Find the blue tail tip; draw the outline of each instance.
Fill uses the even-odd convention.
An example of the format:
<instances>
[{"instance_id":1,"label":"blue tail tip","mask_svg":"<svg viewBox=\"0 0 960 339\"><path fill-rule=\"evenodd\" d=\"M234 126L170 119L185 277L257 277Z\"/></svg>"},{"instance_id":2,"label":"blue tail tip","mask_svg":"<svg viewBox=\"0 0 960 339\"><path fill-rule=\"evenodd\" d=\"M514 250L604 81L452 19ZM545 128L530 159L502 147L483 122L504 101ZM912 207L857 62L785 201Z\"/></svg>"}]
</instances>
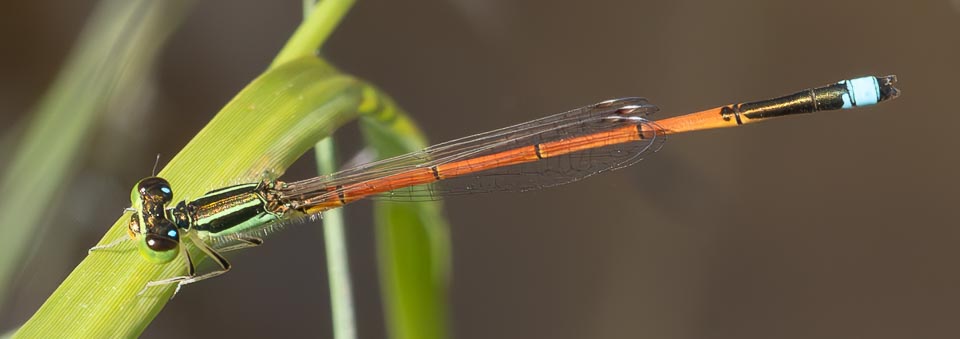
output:
<instances>
[{"instance_id":1,"label":"blue tail tip","mask_svg":"<svg viewBox=\"0 0 960 339\"><path fill-rule=\"evenodd\" d=\"M842 108L847 109L857 107L873 105L879 102L889 100L895 98L899 95L899 90L892 85L898 80L895 75L889 75L880 77L868 76L841 81L839 83L846 86L847 92L842 96L843 102Z\"/></svg>"}]
</instances>

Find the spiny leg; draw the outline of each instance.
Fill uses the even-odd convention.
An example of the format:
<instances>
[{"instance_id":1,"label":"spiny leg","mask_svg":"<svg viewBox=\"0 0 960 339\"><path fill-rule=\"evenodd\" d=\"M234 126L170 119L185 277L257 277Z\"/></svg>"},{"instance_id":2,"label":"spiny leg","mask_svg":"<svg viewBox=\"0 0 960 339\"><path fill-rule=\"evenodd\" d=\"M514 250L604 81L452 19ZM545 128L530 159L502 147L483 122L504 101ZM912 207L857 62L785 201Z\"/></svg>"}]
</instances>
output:
<instances>
[{"instance_id":1,"label":"spiny leg","mask_svg":"<svg viewBox=\"0 0 960 339\"><path fill-rule=\"evenodd\" d=\"M178 283L183 280L190 279L196 275L196 269L188 250L186 250L185 246L180 246L180 255L182 255L186 258L188 271L187 275L174 277L156 281L151 281L147 283L144 287L137 295L141 295L146 292L147 289L154 286L159 286L174 283ZM174 293L171 297L171 299L178 293L180 289L179 283Z\"/></svg>"},{"instance_id":2,"label":"spiny leg","mask_svg":"<svg viewBox=\"0 0 960 339\"><path fill-rule=\"evenodd\" d=\"M103 245L98 245L88 249L88 254L93 252L99 250L107 249L113 247L126 241L131 240L129 237L123 237L115 240L107 244Z\"/></svg>"},{"instance_id":3,"label":"spiny leg","mask_svg":"<svg viewBox=\"0 0 960 339\"><path fill-rule=\"evenodd\" d=\"M145 289L150 287L174 283L178 284L174 294L174 297L182 286L188 284L204 280L210 278L218 276L230 270L231 265L227 259L204 243L194 232L188 232L187 236L202 252L215 261L215 263L221 268L217 270L197 276L195 273L194 266L188 253L187 257L190 268L188 275L169 278L161 280L148 282Z\"/></svg>"},{"instance_id":4,"label":"spiny leg","mask_svg":"<svg viewBox=\"0 0 960 339\"><path fill-rule=\"evenodd\" d=\"M199 249L216 262L220 269L215 271L203 274L198 276L192 275L183 279L178 281L178 289L184 285L200 281L221 275L229 271L232 267L228 260L215 250L206 245L195 233L191 232L188 233L188 237Z\"/></svg>"},{"instance_id":5,"label":"spiny leg","mask_svg":"<svg viewBox=\"0 0 960 339\"><path fill-rule=\"evenodd\" d=\"M247 248L259 246L263 244L263 239L256 237L242 236L235 239L239 243L224 247L216 250L221 253Z\"/></svg>"},{"instance_id":6,"label":"spiny leg","mask_svg":"<svg viewBox=\"0 0 960 339\"><path fill-rule=\"evenodd\" d=\"M177 283L177 286L171 299L177 294L184 285L214 277L230 271L231 265L219 252L224 252L244 248L260 246L263 242L262 239L254 237L244 237L236 239L242 243L221 249L218 251L211 248L197 238L195 234L191 233L188 236L206 255L214 260L222 269L198 276L195 273L195 266L189 253L183 246L181 251L185 256L188 263L188 275L169 278L161 280L148 282L144 289L138 294L143 294L149 287Z\"/></svg>"}]
</instances>

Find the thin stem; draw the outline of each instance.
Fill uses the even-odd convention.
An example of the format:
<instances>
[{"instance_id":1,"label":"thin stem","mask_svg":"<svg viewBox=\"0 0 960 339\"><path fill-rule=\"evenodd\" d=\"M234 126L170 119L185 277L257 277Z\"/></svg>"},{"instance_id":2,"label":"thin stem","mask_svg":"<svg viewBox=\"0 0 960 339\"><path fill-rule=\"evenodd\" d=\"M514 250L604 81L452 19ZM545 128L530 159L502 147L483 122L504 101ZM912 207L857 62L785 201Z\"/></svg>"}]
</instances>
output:
<instances>
[{"instance_id":1,"label":"thin stem","mask_svg":"<svg viewBox=\"0 0 960 339\"><path fill-rule=\"evenodd\" d=\"M341 209L334 209L323 213L323 227L327 261L329 285L331 300L334 339L356 339L356 331L347 245L343 213ZM333 173L335 169L335 148L333 138L329 136L316 144L315 149L319 171L323 174Z\"/></svg>"},{"instance_id":2,"label":"thin stem","mask_svg":"<svg viewBox=\"0 0 960 339\"><path fill-rule=\"evenodd\" d=\"M303 11L304 15L304 19L308 17L316 2L315 0L302 0Z\"/></svg>"},{"instance_id":3,"label":"thin stem","mask_svg":"<svg viewBox=\"0 0 960 339\"><path fill-rule=\"evenodd\" d=\"M347 245L345 233L345 224L343 212L339 209L334 209L324 214L323 225L331 301L332 319L334 338L339 339L355 339L357 334L354 312ZM314 147L318 170L321 175L333 173L336 169L336 148L334 138L330 136L317 143ZM310 18L317 0L303 0L304 22Z\"/></svg>"},{"instance_id":4,"label":"thin stem","mask_svg":"<svg viewBox=\"0 0 960 339\"><path fill-rule=\"evenodd\" d=\"M355 0L325 0L313 7L309 14L280 51L270 66L272 68L295 59L307 56L314 56L345 16L347 11L353 6Z\"/></svg>"}]
</instances>

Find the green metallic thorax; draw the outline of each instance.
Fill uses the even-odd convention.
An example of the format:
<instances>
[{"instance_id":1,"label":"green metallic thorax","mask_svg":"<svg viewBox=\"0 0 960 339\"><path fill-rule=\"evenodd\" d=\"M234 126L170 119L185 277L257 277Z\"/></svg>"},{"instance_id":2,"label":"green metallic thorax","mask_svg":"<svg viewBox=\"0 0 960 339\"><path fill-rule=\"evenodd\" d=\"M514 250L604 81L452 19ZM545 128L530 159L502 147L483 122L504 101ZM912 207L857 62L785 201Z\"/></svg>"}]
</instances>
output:
<instances>
[{"instance_id":1,"label":"green metallic thorax","mask_svg":"<svg viewBox=\"0 0 960 339\"><path fill-rule=\"evenodd\" d=\"M262 184L244 184L224 188L209 192L198 198L186 203L182 202L170 210L170 217L179 227L193 229L209 236L222 236L242 232L249 229L277 221L281 218L281 214L271 211L268 207L267 193Z\"/></svg>"}]
</instances>

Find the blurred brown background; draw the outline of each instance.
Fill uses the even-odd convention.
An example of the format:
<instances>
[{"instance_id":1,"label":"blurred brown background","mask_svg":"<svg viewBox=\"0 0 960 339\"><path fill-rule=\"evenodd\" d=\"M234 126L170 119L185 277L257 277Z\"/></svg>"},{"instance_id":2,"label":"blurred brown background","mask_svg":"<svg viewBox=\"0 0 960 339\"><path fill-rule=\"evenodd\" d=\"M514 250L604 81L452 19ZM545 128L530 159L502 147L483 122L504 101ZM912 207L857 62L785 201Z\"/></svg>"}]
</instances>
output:
<instances>
[{"instance_id":1,"label":"blurred brown background","mask_svg":"<svg viewBox=\"0 0 960 339\"><path fill-rule=\"evenodd\" d=\"M580 1L449 0L412 2L360 1L323 51L335 64L382 87L407 109L435 142L509 125L612 97L642 95L661 106L660 118L739 101L762 99L856 76L898 74L903 95L897 100L869 109L788 119L732 130L710 131L672 137L663 149L638 165L571 185L536 192L455 198L446 202L454 248L450 311L457 338L953 338L960 336L960 285L957 217L958 171L956 94L960 53L960 0L908 1ZM156 153L169 160L234 94L267 66L302 17L300 1L200 1L160 55L151 101L142 109L144 123L137 129L99 133L77 167L75 183L63 188L64 203L51 207L50 230L17 281L15 294L0 312L0 328L6 330L26 321L128 204L129 187L150 171ZM203 337L330 336L329 304L320 227L306 224L270 238L264 247L231 255L236 268L229 275L187 287L146 331L144 337ZM0 116L5 140L15 140L26 114L50 83L93 6L93 1L10 2L0 16ZM368 203L347 207L360 338L385 338ZM358 149L355 127L349 125L340 137L343 158ZM310 177L310 162L302 161L285 178ZM119 118L103 122L105 131Z\"/></svg>"}]
</instances>

